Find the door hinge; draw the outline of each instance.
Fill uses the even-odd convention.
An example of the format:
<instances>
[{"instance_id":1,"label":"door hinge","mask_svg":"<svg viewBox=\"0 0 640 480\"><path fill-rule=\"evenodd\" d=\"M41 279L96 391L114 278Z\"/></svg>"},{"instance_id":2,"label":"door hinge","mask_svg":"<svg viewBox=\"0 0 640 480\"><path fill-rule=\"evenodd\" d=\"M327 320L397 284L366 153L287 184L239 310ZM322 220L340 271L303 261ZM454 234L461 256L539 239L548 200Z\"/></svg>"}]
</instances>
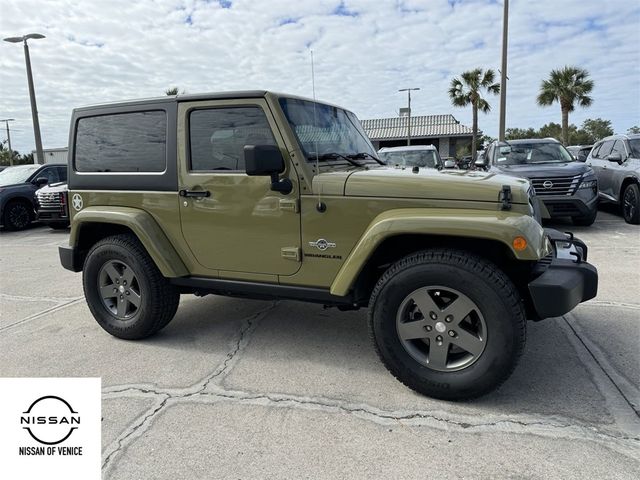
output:
<instances>
[{"instance_id":1,"label":"door hinge","mask_svg":"<svg viewBox=\"0 0 640 480\"><path fill-rule=\"evenodd\" d=\"M297 199L281 199L280 198L279 203L280 210L289 211L293 212L294 213L298 213L299 211L299 200Z\"/></svg>"},{"instance_id":2,"label":"door hinge","mask_svg":"<svg viewBox=\"0 0 640 480\"><path fill-rule=\"evenodd\" d=\"M281 249L281 256L286 259L298 261L298 263L301 259L301 249L297 247L284 247L282 248Z\"/></svg>"}]
</instances>

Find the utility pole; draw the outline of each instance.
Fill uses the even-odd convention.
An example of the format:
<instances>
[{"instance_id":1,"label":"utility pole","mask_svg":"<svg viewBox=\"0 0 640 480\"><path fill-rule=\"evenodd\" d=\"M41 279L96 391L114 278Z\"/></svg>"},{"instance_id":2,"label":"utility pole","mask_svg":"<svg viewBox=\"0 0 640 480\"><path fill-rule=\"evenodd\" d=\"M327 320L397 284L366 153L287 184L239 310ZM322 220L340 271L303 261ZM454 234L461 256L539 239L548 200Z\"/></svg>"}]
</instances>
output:
<instances>
[{"instance_id":1,"label":"utility pole","mask_svg":"<svg viewBox=\"0 0 640 480\"><path fill-rule=\"evenodd\" d=\"M408 107L407 128L407 144L409 147L411 140L411 91L416 91L421 89L419 88L403 88L405 89L400 89L397 91L402 92L406 91L408 95Z\"/></svg>"},{"instance_id":2,"label":"utility pole","mask_svg":"<svg viewBox=\"0 0 640 480\"><path fill-rule=\"evenodd\" d=\"M7 139L9 152L9 158L10 166L13 166L13 152L11 144L10 134L9 123L10 121L14 121L16 119L11 118L9 119L4 119L0 120L1 121L5 122L6 126Z\"/></svg>"},{"instance_id":3,"label":"utility pole","mask_svg":"<svg viewBox=\"0 0 640 480\"><path fill-rule=\"evenodd\" d=\"M46 37L43 34L33 33L18 37L12 37L6 38L3 40L12 43L18 43L23 42L26 67L32 115L35 141L37 163L44 164L44 158L42 146L40 128L38 116L32 72L28 45L26 40L33 39L41 39Z\"/></svg>"},{"instance_id":4,"label":"utility pole","mask_svg":"<svg viewBox=\"0 0 640 480\"><path fill-rule=\"evenodd\" d=\"M499 141L505 141L506 111L506 102L507 80L508 80L507 73L507 61L508 39L508 16L509 0L504 0L503 25L503 33L502 54L501 71L500 100L499 138Z\"/></svg>"}]
</instances>

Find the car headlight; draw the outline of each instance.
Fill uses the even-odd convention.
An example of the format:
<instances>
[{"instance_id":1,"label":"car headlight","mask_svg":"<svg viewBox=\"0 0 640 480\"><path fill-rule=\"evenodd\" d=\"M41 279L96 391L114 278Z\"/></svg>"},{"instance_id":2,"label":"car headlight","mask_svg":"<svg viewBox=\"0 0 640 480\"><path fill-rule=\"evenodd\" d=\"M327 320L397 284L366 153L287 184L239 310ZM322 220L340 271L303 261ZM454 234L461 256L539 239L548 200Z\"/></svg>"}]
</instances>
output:
<instances>
[{"instance_id":1,"label":"car headlight","mask_svg":"<svg viewBox=\"0 0 640 480\"><path fill-rule=\"evenodd\" d=\"M582 181L579 186L579 189L586 189L593 188L593 189L597 188L597 180L593 179L594 180L590 180Z\"/></svg>"}]
</instances>

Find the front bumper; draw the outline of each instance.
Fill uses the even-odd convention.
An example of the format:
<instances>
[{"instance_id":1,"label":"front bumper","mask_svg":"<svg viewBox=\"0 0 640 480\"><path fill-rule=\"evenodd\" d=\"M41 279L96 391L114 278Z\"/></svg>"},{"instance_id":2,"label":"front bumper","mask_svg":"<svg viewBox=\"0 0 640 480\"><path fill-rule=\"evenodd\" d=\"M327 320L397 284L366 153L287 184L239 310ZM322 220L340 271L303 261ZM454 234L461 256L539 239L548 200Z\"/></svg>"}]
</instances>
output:
<instances>
[{"instance_id":1,"label":"front bumper","mask_svg":"<svg viewBox=\"0 0 640 480\"><path fill-rule=\"evenodd\" d=\"M45 224L50 223L56 223L69 222L69 218L66 209L61 208L55 209L48 209L40 208L37 212L37 220Z\"/></svg>"},{"instance_id":2,"label":"front bumper","mask_svg":"<svg viewBox=\"0 0 640 480\"><path fill-rule=\"evenodd\" d=\"M552 196L538 195L538 197L544 204L552 218L570 216L587 216L597 209L598 199L598 195L591 188L577 191L573 196Z\"/></svg>"},{"instance_id":3,"label":"front bumper","mask_svg":"<svg viewBox=\"0 0 640 480\"><path fill-rule=\"evenodd\" d=\"M597 294L598 278L597 268L587 262L587 248L585 244L571 234L567 234L551 229L544 229L554 248L554 253L537 264L534 270L536 278L529 283L528 287L534 309L539 319L560 316L570 311L580 303L594 298Z\"/></svg>"}]
</instances>

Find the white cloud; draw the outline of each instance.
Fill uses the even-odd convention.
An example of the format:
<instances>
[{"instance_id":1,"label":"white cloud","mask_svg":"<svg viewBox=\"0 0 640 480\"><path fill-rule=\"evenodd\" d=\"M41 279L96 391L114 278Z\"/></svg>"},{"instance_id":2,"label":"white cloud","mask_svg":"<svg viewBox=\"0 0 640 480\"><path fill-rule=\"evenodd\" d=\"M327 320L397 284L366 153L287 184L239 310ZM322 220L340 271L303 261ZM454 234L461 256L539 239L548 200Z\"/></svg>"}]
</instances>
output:
<instances>
[{"instance_id":1,"label":"white cloud","mask_svg":"<svg viewBox=\"0 0 640 480\"><path fill-rule=\"evenodd\" d=\"M231 0L230 8L215 0L116 0L94 1L50 0L0 0L0 32L3 37L36 31L48 37L30 43L44 147L66 146L70 113L74 106L107 101L160 95L173 84L194 92L263 88L311 96L309 49L313 49L316 62L316 91L318 98L349 107L362 118L392 116L406 100L396 89L409 86L422 87L413 97L414 114L452 113L464 123L470 123L470 110L452 108L446 93L451 77L476 66L498 69L500 60L502 4L492 0L344 0ZM590 116L611 119L618 132L640 122L640 10L636 2L583 0L511 0L508 102L507 126L527 127L560 120L559 107L540 108L534 103L540 83L550 70L570 63L589 69L595 82L593 107L576 110L569 119L577 125ZM13 147L25 153L34 146L22 47L2 42L0 46L0 118L14 117ZM497 135L498 97L493 98L493 113L480 117L480 126L487 134Z\"/></svg>"}]
</instances>

